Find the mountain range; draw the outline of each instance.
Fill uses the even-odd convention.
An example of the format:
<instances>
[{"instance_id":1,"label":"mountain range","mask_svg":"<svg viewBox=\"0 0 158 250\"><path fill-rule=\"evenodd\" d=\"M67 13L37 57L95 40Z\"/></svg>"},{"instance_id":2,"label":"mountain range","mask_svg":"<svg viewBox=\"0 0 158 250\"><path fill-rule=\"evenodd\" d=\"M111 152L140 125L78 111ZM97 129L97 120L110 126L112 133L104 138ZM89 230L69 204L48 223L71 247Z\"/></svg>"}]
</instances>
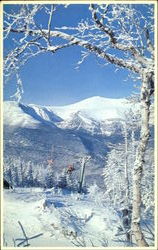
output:
<instances>
[{"instance_id":1,"label":"mountain range","mask_svg":"<svg viewBox=\"0 0 158 250\"><path fill-rule=\"evenodd\" d=\"M132 110L135 114L140 110L140 105L138 104L129 103L126 99L110 99L98 96L96 97L92 97L70 105L62 106L42 106L31 104L28 105L11 101L5 101L3 107L4 113L3 117L4 129L4 159L13 159L18 157L26 162L31 161L38 167L38 164L46 164L49 159L53 159L53 167L59 171L60 171L69 164L74 164L78 169L81 160L84 156L88 155L92 156L90 160L87 164L86 175L89 176L89 181L92 182L102 173L102 169L105 165L105 159L107 154L111 149L111 145L123 142L123 128L126 118L126 113Z\"/></svg>"},{"instance_id":2,"label":"mountain range","mask_svg":"<svg viewBox=\"0 0 158 250\"><path fill-rule=\"evenodd\" d=\"M4 102L4 125L8 125L15 128L19 127L24 128L37 128L41 124L49 125L52 127L57 127L63 129L85 130L87 132L94 134L100 134L111 135L111 125L109 131L108 126L117 121L123 122L125 119L125 112L129 111L132 107L133 110L132 104L128 103L126 99L110 99L97 96L86 99L77 103L65 106L41 106L32 104L28 105L11 101ZM138 103L134 109L138 111Z\"/></svg>"}]
</instances>

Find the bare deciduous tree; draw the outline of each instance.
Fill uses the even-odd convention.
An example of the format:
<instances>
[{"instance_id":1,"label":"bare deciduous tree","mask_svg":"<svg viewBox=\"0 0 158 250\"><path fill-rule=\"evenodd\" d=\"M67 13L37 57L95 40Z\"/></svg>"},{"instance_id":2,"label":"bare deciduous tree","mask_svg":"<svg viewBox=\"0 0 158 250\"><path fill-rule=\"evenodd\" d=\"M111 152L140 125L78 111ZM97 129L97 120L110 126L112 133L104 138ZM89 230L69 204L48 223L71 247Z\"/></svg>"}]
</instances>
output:
<instances>
[{"instance_id":1,"label":"bare deciduous tree","mask_svg":"<svg viewBox=\"0 0 158 250\"><path fill-rule=\"evenodd\" d=\"M149 246L145 240L140 227L141 188L141 181L143 170L145 152L149 137L149 120L151 97L154 91L154 26L154 21L153 14L154 8L153 4L134 5L122 4L113 4L109 5L105 4L99 5L91 4L89 8L92 17L91 20L86 19L80 22L77 27L57 27L53 29L53 15L58 9L59 5L26 5L19 5L16 11L11 13L4 12L4 39L13 39L14 44L11 50L5 54L4 63L4 73L6 77L10 77L14 73L17 78L17 91L15 95L19 100L22 92L22 83L19 74L19 67L25 64L30 58L46 52L54 53L61 49L77 45L83 48L81 59L78 63L79 66L89 54L93 53L100 58L102 58L106 63L113 64L117 67L125 69L138 77L141 81L140 95L141 109L141 129L140 140L136 155L136 160L134 165L133 182L133 203L132 226L133 231L136 241L139 246ZM37 22L36 15L41 11L47 20L47 27ZM55 37L62 41L57 44L53 42Z\"/></svg>"}]
</instances>

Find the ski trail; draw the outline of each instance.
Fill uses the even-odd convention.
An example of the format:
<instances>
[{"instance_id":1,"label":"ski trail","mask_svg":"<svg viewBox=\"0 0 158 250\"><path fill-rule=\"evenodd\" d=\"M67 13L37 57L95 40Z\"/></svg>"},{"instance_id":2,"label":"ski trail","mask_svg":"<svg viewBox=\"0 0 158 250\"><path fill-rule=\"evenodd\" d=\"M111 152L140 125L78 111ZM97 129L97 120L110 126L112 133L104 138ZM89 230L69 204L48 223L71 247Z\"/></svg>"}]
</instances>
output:
<instances>
[{"instance_id":1,"label":"ski trail","mask_svg":"<svg viewBox=\"0 0 158 250\"><path fill-rule=\"evenodd\" d=\"M24 228L27 237L32 237L40 234L40 236L29 241L31 247L36 247L40 246L47 247L66 247L64 246L74 247L78 240L85 244L86 247L91 247L93 243L96 246L102 246L103 241L111 245L114 245L113 239L117 229L118 223L118 217L108 208L104 207L85 196L78 197L78 194L71 195L69 194L64 195L38 189L18 189L18 188L12 191L8 190L4 190L4 240L5 246L14 246L14 241L18 238L24 238L24 236L18 222L19 220Z\"/></svg>"}]
</instances>

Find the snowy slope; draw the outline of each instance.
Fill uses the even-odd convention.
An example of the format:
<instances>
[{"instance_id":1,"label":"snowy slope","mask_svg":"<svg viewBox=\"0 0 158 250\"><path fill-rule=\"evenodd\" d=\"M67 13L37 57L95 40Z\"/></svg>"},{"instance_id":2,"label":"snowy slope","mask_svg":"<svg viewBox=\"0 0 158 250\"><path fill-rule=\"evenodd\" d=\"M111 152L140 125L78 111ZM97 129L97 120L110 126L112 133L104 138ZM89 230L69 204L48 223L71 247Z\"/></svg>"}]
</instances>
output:
<instances>
[{"instance_id":1,"label":"snowy slope","mask_svg":"<svg viewBox=\"0 0 158 250\"><path fill-rule=\"evenodd\" d=\"M9 102L4 102L3 111L3 119L4 125L6 125L16 127L36 128L39 123L39 121L33 118L31 115L27 114L19 107L18 103L14 102L15 101L11 101Z\"/></svg>"},{"instance_id":2,"label":"snowy slope","mask_svg":"<svg viewBox=\"0 0 158 250\"><path fill-rule=\"evenodd\" d=\"M64 119L68 119L73 113L77 113L79 111L86 118L90 118L97 121L103 121L109 119L123 119L124 117L124 111L126 111L132 105L128 104L126 99L115 99L107 98L96 96L89 98L74 104L69 105L61 107L60 106L56 107L53 107L54 112Z\"/></svg>"},{"instance_id":3,"label":"snowy slope","mask_svg":"<svg viewBox=\"0 0 158 250\"><path fill-rule=\"evenodd\" d=\"M55 115L52 110L50 111L49 112L49 108L42 107L42 109L40 106L38 107L37 108L35 104L33 107L30 105L26 105L12 101L6 101L5 103L4 101L4 106L3 110L4 110L3 114L4 124L5 125L16 127L35 128L41 123L48 123L53 125L54 122L58 122L63 120L62 119Z\"/></svg>"},{"instance_id":4,"label":"snowy slope","mask_svg":"<svg viewBox=\"0 0 158 250\"><path fill-rule=\"evenodd\" d=\"M46 190L31 188L18 188L12 191L4 191L4 246L6 243L8 247L14 246L15 241L16 246L23 240L16 240L20 238L23 239L24 237L19 225L18 220L21 223L28 237L38 236L30 240L29 241L30 247L60 247L64 246L75 247L75 244L83 243L90 247L93 243L96 246L103 246L107 240L108 245L115 246L116 244L114 240L119 223L119 217L110 209L103 206L102 202L93 199L85 195L80 195L76 193L64 194L59 190Z\"/></svg>"}]
</instances>

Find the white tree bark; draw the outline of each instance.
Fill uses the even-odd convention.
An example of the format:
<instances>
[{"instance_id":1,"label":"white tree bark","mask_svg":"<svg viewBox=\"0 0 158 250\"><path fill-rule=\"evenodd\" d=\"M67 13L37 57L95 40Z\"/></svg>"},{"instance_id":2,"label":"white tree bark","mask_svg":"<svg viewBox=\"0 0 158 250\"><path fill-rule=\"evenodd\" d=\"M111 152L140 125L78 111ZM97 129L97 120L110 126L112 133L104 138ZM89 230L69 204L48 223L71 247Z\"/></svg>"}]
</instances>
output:
<instances>
[{"instance_id":1,"label":"white tree bark","mask_svg":"<svg viewBox=\"0 0 158 250\"><path fill-rule=\"evenodd\" d=\"M141 136L137 150L136 154L136 158L134 166L133 175L133 202L132 223L132 231L138 246L148 246L148 245L141 230L140 222L141 208L141 199L142 201L141 192L141 182L143 170L145 152L147 145L150 133L149 128L150 103L150 87L152 79L150 74L145 74L145 72L142 78L141 99Z\"/></svg>"},{"instance_id":2,"label":"white tree bark","mask_svg":"<svg viewBox=\"0 0 158 250\"><path fill-rule=\"evenodd\" d=\"M125 149L125 175L126 191L126 204L128 207L129 203L129 185L128 170L128 160L127 162L128 158L127 160L128 150L128 146L127 131L127 125L125 122L124 127L124 133Z\"/></svg>"}]
</instances>

